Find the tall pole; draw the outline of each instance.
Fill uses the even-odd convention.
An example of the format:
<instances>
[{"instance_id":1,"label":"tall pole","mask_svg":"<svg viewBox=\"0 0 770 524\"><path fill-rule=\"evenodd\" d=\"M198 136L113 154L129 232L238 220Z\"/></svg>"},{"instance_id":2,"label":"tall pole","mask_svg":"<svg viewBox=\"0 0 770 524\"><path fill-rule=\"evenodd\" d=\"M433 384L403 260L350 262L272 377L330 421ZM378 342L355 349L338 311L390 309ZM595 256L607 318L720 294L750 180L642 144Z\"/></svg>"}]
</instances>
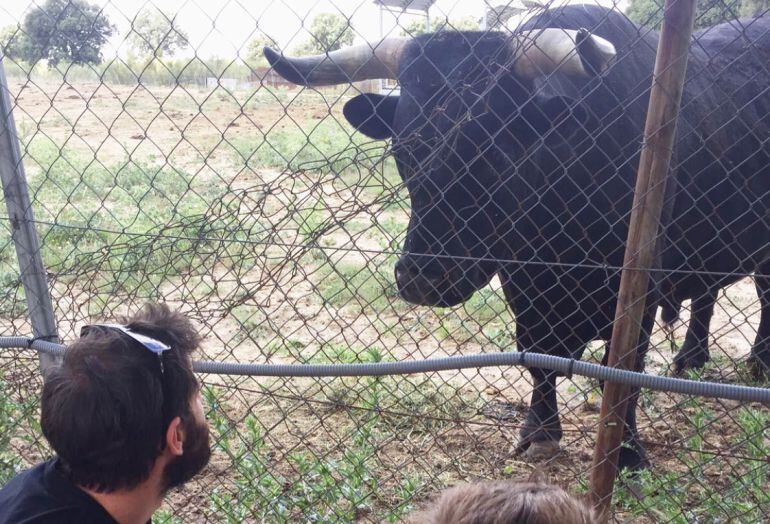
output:
<instances>
[{"instance_id":1,"label":"tall pole","mask_svg":"<svg viewBox=\"0 0 770 524\"><path fill-rule=\"evenodd\" d=\"M57 328L36 229L13 116L11 99L2 59L0 59L0 180L8 214L12 237L16 251L21 279L25 293L33 335L52 342L58 342ZM41 371L45 373L56 361L56 356L40 353L39 358Z\"/></svg>"},{"instance_id":2,"label":"tall pole","mask_svg":"<svg viewBox=\"0 0 770 524\"><path fill-rule=\"evenodd\" d=\"M665 191L665 182L670 162L686 69L688 53L694 18L696 0L666 0L664 8L664 20L658 46L644 135L644 147L641 152L624 262L608 360L608 365L622 369L634 369L637 357L637 349L649 280L649 272L655 260L656 237L658 233ZM619 454L625 428L625 420L630 388L619 383L605 382L597 439L591 476L591 498L603 522L608 519Z\"/></svg>"}]
</instances>

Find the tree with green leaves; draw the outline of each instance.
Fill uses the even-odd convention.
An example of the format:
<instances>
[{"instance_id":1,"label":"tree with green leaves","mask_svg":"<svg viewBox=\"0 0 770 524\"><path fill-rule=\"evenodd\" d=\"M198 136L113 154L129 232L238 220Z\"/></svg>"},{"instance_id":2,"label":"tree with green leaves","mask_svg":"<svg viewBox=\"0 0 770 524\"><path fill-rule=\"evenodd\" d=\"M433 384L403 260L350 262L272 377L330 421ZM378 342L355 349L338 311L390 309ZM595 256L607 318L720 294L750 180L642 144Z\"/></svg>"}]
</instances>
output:
<instances>
[{"instance_id":1,"label":"tree with green leaves","mask_svg":"<svg viewBox=\"0 0 770 524\"><path fill-rule=\"evenodd\" d=\"M253 39L248 46L245 61L248 66L252 68L260 68L269 66L263 52L264 47L270 47L277 48L278 46L276 41L264 32Z\"/></svg>"},{"instance_id":2,"label":"tree with green leaves","mask_svg":"<svg viewBox=\"0 0 770 524\"><path fill-rule=\"evenodd\" d=\"M311 23L309 30L311 34L311 38L306 42L297 47L294 53L303 55L308 54L321 54L337 50L341 48L352 44L354 37L354 33L350 25L349 20L340 15L328 13L321 13L315 17Z\"/></svg>"},{"instance_id":3,"label":"tree with green leaves","mask_svg":"<svg viewBox=\"0 0 770 524\"><path fill-rule=\"evenodd\" d=\"M170 55L177 51L188 47L189 43L188 35L179 26L174 16L166 14L156 8L142 10L132 21L129 39L131 46L139 55L148 58L159 58Z\"/></svg>"},{"instance_id":4,"label":"tree with green leaves","mask_svg":"<svg viewBox=\"0 0 770 524\"><path fill-rule=\"evenodd\" d=\"M770 6L770 0L702 0L697 3L695 21L695 28L700 29L740 17L749 17L766 12ZM641 25L660 29L663 18L663 0L632 0L626 13L631 20Z\"/></svg>"},{"instance_id":5,"label":"tree with green leaves","mask_svg":"<svg viewBox=\"0 0 770 524\"><path fill-rule=\"evenodd\" d=\"M4 57L8 57L14 60L21 59L21 48L23 41L23 33L20 25L10 25L0 29L0 58Z\"/></svg>"},{"instance_id":6,"label":"tree with green leaves","mask_svg":"<svg viewBox=\"0 0 770 524\"><path fill-rule=\"evenodd\" d=\"M740 15L744 17L751 17L767 13L770 9L770 0L742 0L741 5L741 10Z\"/></svg>"},{"instance_id":7,"label":"tree with green leaves","mask_svg":"<svg viewBox=\"0 0 770 524\"><path fill-rule=\"evenodd\" d=\"M479 21L472 16L466 16L464 17L450 20L445 17L441 17L431 20L430 32L436 32L453 30L456 31L471 31L480 29ZM422 18L413 20L405 25L401 30L401 35L411 37L426 33L426 20Z\"/></svg>"},{"instance_id":8,"label":"tree with green leaves","mask_svg":"<svg viewBox=\"0 0 770 524\"><path fill-rule=\"evenodd\" d=\"M23 60L32 64L45 59L52 67L63 61L75 64L97 64L102 61L101 49L114 32L114 28L100 7L90 4L84 0L46 0L44 4L36 6L26 15L21 26L21 30L13 33L9 44L3 42L10 58Z\"/></svg>"}]
</instances>

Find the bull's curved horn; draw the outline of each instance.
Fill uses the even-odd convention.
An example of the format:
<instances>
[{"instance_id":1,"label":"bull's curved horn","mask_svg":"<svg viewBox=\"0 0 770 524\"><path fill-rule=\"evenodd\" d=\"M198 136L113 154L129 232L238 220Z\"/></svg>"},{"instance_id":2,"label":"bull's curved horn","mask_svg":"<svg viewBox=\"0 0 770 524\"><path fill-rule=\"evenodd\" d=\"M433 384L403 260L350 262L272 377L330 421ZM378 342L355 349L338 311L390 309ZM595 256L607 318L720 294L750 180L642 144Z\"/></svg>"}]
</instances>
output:
<instances>
[{"instance_id":1,"label":"bull's curved horn","mask_svg":"<svg viewBox=\"0 0 770 524\"><path fill-rule=\"evenodd\" d=\"M514 55L514 72L521 77L531 79L547 75L556 71L573 76L590 77L602 73L609 65L616 54L614 44L583 29L577 31L558 28L541 29L525 31L515 35L512 44Z\"/></svg>"},{"instance_id":2,"label":"bull's curved horn","mask_svg":"<svg viewBox=\"0 0 770 524\"><path fill-rule=\"evenodd\" d=\"M286 57L268 47L264 47L264 54L271 66L286 80L299 85L312 86L331 85L378 78L396 78L398 62L405 45L410 41L406 38L394 37L384 39L378 43L351 46L324 54L304 57Z\"/></svg>"}]
</instances>

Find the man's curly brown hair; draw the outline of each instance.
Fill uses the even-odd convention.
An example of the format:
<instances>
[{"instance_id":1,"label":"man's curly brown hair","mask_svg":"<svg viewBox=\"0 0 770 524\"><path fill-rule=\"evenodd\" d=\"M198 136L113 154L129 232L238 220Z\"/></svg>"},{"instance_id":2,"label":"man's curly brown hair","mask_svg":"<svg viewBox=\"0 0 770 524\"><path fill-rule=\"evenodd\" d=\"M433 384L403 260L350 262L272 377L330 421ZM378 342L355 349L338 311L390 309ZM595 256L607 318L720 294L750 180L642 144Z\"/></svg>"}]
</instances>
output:
<instances>
[{"instance_id":1,"label":"man's curly brown hair","mask_svg":"<svg viewBox=\"0 0 770 524\"><path fill-rule=\"evenodd\" d=\"M189 403L200 388L191 366L191 355L198 348L201 339L189 318L163 304L148 304L132 317L117 319L132 330L160 340L172 348L159 357L116 331L103 328L95 328L69 346L61 364L46 377L41 400L41 427L44 435L58 456L60 464L69 478L78 485L104 493L133 488L148 477L153 464L165 446L165 431L172 419L179 416L185 424L194 422Z\"/></svg>"}]
</instances>

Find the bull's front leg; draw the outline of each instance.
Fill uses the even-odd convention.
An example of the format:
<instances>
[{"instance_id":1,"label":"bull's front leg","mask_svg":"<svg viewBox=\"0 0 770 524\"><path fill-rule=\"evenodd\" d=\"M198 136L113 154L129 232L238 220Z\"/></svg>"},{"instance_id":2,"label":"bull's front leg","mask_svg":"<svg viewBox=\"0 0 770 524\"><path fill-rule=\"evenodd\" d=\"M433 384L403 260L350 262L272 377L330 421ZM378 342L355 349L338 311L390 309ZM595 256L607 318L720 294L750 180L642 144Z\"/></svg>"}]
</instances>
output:
<instances>
[{"instance_id":1,"label":"bull's front leg","mask_svg":"<svg viewBox=\"0 0 770 524\"><path fill-rule=\"evenodd\" d=\"M674 372L677 376L688 369L701 369L710 358L708 346L709 327L717 298L718 288L712 288L694 299L691 306L692 312L684 342L674 359Z\"/></svg>"},{"instance_id":2,"label":"bull's front leg","mask_svg":"<svg viewBox=\"0 0 770 524\"><path fill-rule=\"evenodd\" d=\"M521 430L520 438L516 447L518 452L524 452L525 456L534 459L550 458L558 453L562 431L559 419L556 386L556 372L537 368L530 368L529 371L533 381L533 388L529 410L526 421ZM516 322L517 350L524 352L544 352L534 341L533 334L543 327L537 320L542 321L542 317L528 295L523 291L532 279L526 275L519 283L514 277L517 273L514 265L499 274L503 290ZM531 318L534 311L535 322Z\"/></svg>"},{"instance_id":3,"label":"bull's front leg","mask_svg":"<svg viewBox=\"0 0 770 524\"><path fill-rule=\"evenodd\" d=\"M537 368L531 368L530 373L533 380L533 389L530 406L525 424L522 429L518 448L523 451L528 458L535 459L549 458L557 454L559 450L559 443L562 437L562 430L559 418L556 388L556 372Z\"/></svg>"}]
</instances>

